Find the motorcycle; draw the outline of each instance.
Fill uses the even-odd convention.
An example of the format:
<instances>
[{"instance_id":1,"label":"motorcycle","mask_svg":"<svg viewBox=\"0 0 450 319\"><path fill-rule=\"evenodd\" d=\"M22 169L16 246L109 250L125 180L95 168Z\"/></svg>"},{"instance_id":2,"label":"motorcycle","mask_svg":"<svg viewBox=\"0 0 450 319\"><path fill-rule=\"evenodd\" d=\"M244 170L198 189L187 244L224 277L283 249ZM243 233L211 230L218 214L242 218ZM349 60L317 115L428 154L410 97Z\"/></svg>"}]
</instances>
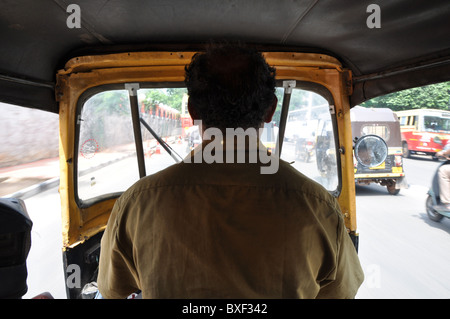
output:
<instances>
[{"instance_id":1,"label":"motorcycle","mask_svg":"<svg viewBox=\"0 0 450 319\"><path fill-rule=\"evenodd\" d=\"M441 164L436 171L432 181L432 185L428 192L428 196L426 200L426 211L429 218L433 221L437 222L441 221L443 217L450 218L450 210L446 209L444 205L441 203L439 195L440 191L439 192L439 187L438 172L440 167L444 165L450 165L450 160L447 160Z\"/></svg>"},{"instance_id":2,"label":"motorcycle","mask_svg":"<svg viewBox=\"0 0 450 319\"><path fill-rule=\"evenodd\" d=\"M295 143L295 151L296 159L302 160L303 161L307 163L310 162L315 152L315 142L313 137L309 138L296 138Z\"/></svg>"}]
</instances>

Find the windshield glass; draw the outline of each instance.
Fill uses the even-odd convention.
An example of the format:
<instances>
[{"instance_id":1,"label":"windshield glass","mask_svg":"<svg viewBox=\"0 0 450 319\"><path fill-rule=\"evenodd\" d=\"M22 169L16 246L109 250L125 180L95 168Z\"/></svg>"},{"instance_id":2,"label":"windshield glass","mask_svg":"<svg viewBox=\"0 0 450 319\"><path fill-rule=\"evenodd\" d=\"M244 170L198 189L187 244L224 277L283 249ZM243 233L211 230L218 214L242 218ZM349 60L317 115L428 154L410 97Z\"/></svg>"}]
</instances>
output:
<instances>
[{"instance_id":1,"label":"windshield glass","mask_svg":"<svg viewBox=\"0 0 450 319\"><path fill-rule=\"evenodd\" d=\"M439 132L443 132L450 133L450 118L445 118L434 116L424 116L424 125L425 131Z\"/></svg>"},{"instance_id":2,"label":"windshield glass","mask_svg":"<svg viewBox=\"0 0 450 319\"><path fill-rule=\"evenodd\" d=\"M79 200L87 200L103 195L123 192L139 179L139 171L128 92L127 90L110 90L93 95L84 104L78 119L79 128L77 184L78 196ZM330 191L336 190L338 183L337 166L334 135L328 103L322 96L309 91L294 89L291 97L281 158L291 163L294 168L325 186ZM187 90L183 88L159 88L155 89L138 89L139 117L146 123L141 128L146 174L153 174L175 163L174 158L167 153L161 142L168 145L181 160L202 141L198 126L194 124L187 111ZM283 88L277 88L276 93L280 101L272 123L266 123L261 134L261 141L271 153L275 151L279 130L281 107L284 92ZM147 130L147 125L158 135L159 141Z\"/></svg>"},{"instance_id":3,"label":"windshield glass","mask_svg":"<svg viewBox=\"0 0 450 319\"><path fill-rule=\"evenodd\" d=\"M314 92L302 89L293 89L291 96L284 137L283 145L280 157L290 163L292 166L305 175L321 184L329 191L335 191L339 185L335 138L329 104L325 98ZM279 103L283 100L282 95L283 91L277 90ZM279 126L279 118L275 118L275 123Z\"/></svg>"},{"instance_id":4,"label":"windshield glass","mask_svg":"<svg viewBox=\"0 0 450 319\"><path fill-rule=\"evenodd\" d=\"M139 179L137 157L132 124L129 98L127 90L114 90L99 93L89 98L83 107L79 118L78 169L78 197L82 200L90 199L105 194L123 192ZM140 89L138 97L141 118L167 143L183 158L190 149L189 142L195 142L198 131L192 130L190 117L186 120L185 108L186 94L186 88L170 88L166 89ZM162 148L160 144L148 130L141 126L146 172L148 176L175 163L172 157Z\"/></svg>"}]
</instances>

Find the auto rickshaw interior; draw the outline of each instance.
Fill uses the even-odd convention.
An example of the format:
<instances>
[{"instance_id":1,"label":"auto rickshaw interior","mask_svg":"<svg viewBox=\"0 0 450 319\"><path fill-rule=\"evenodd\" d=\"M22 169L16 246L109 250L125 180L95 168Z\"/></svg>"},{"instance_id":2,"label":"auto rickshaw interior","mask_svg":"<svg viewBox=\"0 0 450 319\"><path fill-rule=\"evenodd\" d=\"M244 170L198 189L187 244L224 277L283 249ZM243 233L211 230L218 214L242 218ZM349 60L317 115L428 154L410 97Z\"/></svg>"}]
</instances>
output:
<instances>
[{"instance_id":1,"label":"auto rickshaw interior","mask_svg":"<svg viewBox=\"0 0 450 319\"><path fill-rule=\"evenodd\" d=\"M277 70L277 93L279 104L271 128L278 137L276 145L267 145L304 174L316 180L338 198L347 228L356 246L358 242L354 181L353 146L350 113L351 108L371 98L404 89L450 80L449 5L443 1L409 1L384 2L372 11L372 1L349 1L343 9L342 3L327 1L248 1L244 3L229 1L185 1L177 0L162 4L155 1L77 1L77 6L62 0L42 2L28 1L0 3L0 101L59 114L60 184L63 241L62 246L68 298L80 298L83 285L95 280L101 236L115 201L126 188L140 178L181 160L189 149L189 141L196 144L189 119L184 119L184 67L195 53L203 50L210 41L240 41L256 47ZM71 265L79 265L81 278L76 281L69 270ZM166 102L177 96L177 107ZM370 22L381 15L380 26Z\"/></svg>"},{"instance_id":2,"label":"auto rickshaw interior","mask_svg":"<svg viewBox=\"0 0 450 319\"><path fill-rule=\"evenodd\" d=\"M88 83L93 72L108 73L110 69L100 70L96 64L105 57L95 57L95 61L82 64L83 72L72 73L77 67L78 58L68 62L71 67L58 73L68 92L61 95L61 106L76 110L73 114L68 113L61 117L61 127L65 126L62 141L73 131L73 141L67 141L67 147L62 147L61 162L70 189L64 192L68 206L74 205L77 209L68 212L69 227L63 230L65 240L64 261L65 269L73 264L81 265L82 285L67 288L71 298L79 297L83 285L95 280L99 250L99 241L113 203L118 196L140 178L158 171L183 159L189 150L189 133L194 123L182 119L189 116L186 112L186 91L182 82L136 82L134 72L129 79L123 79L122 73L130 74L128 68L138 69L133 64L139 65L151 60L147 57L164 55L176 65L181 56L192 56L193 52L175 55L171 52L141 53L137 57L119 54L115 56L118 64L127 64L105 78L102 74L95 75L102 81L121 82L90 87ZM320 183L338 198L343 192L350 196L347 189L342 189L342 175L351 178L351 172L342 172L340 152L336 149L327 156L333 156L333 165L324 170L320 164L324 161L315 158L307 163L297 160L295 152L297 138L303 134L307 123L315 123L308 126L314 136L319 118L326 118L331 124L327 137L327 144L336 147L345 136L339 136L337 121L348 121L341 109L349 106L336 100L342 92L342 71L338 70L339 64L336 60L322 55L307 54L311 61L291 59L299 56L289 53L265 53L267 59L279 64L279 77L276 93L279 103L272 127L277 129L273 147L275 152L303 173ZM165 98L177 96L181 106L181 112L162 102ZM352 214L347 213L348 231L357 244L357 236L354 230ZM291 126L295 137L291 140L282 138L286 126ZM336 84L331 91L325 87L325 78L333 77ZM138 66L147 70L146 77L154 73L155 66ZM183 79L183 64L177 67L177 77ZM308 70L315 62L322 66L322 70ZM302 111L301 120L290 115ZM77 100L71 100L71 95L80 94ZM311 76L316 77L316 83L309 80ZM112 54L108 59L115 59Z\"/></svg>"}]
</instances>

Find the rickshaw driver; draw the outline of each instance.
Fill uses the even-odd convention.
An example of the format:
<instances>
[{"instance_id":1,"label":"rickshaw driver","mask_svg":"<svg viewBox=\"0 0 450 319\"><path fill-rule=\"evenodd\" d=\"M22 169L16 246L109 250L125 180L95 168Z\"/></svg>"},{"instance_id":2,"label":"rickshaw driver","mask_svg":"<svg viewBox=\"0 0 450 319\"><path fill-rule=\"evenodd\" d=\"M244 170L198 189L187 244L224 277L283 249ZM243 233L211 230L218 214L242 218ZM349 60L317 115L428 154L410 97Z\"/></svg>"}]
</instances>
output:
<instances>
[{"instance_id":1,"label":"rickshaw driver","mask_svg":"<svg viewBox=\"0 0 450 319\"><path fill-rule=\"evenodd\" d=\"M356 251L348 234L336 199L320 185L301 174L281 159L276 174L260 174L261 163L179 163L137 182L118 199L113 209L102 239L98 283L99 291L104 298L125 298L132 293L141 290L143 298L353 298L363 280L363 274ZM225 45L209 47L205 53L196 54L186 69L186 84L189 95L189 111L194 120L202 119L204 127L237 128L261 127L264 122L270 122L276 107L275 86L275 69L270 67L258 51L240 46ZM259 145L246 145L249 151L254 147L264 147Z\"/></svg>"}]
</instances>

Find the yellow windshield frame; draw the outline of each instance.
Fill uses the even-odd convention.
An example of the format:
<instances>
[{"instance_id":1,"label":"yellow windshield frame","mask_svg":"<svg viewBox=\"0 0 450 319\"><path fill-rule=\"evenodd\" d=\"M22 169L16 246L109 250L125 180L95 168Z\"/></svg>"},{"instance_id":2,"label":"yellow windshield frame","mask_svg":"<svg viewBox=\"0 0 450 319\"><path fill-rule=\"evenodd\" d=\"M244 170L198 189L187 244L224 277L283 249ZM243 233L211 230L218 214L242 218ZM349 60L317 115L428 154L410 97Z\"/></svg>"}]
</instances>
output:
<instances>
[{"instance_id":1,"label":"yellow windshield frame","mask_svg":"<svg viewBox=\"0 0 450 319\"><path fill-rule=\"evenodd\" d=\"M74 158L77 151L75 147L78 100L87 90L101 85L152 82L184 82L184 66L189 63L195 52L130 52L114 54L75 57L67 62L64 69L57 73L56 97L59 104L60 132L60 188L63 242L65 248L76 246L104 229L116 199L108 199L97 202L88 207L81 207L76 203ZM264 55L269 65L274 66L277 70L277 80L292 80L316 83L328 89L334 100L334 110L336 114L341 168L342 186L338 199L348 232L356 233L356 214L352 143L349 97L351 93L351 72L343 67L337 59L323 54L288 52L265 52Z\"/></svg>"}]
</instances>

